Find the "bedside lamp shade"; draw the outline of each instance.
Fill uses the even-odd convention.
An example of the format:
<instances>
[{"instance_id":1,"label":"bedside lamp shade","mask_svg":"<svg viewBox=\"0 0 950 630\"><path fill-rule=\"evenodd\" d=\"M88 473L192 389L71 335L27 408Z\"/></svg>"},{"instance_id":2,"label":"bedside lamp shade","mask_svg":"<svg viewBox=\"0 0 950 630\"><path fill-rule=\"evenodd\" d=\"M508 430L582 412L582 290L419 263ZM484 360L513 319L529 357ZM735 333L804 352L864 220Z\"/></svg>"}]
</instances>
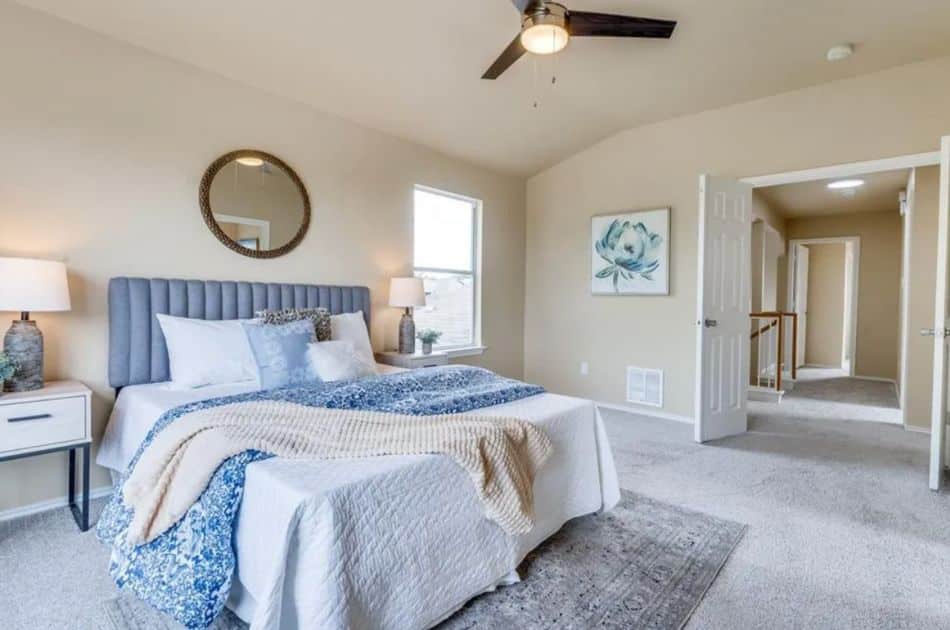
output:
<instances>
[{"instance_id":1,"label":"bedside lamp shade","mask_svg":"<svg viewBox=\"0 0 950 630\"><path fill-rule=\"evenodd\" d=\"M407 308L419 306L426 306L423 279L412 277L406 278L391 278L389 305L393 307Z\"/></svg>"},{"instance_id":2,"label":"bedside lamp shade","mask_svg":"<svg viewBox=\"0 0 950 630\"><path fill-rule=\"evenodd\" d=\"M23 392L43 388L43 337L35 322L30 320L30 311L68 311L71 306L65 265L60 262L35 259L13 258L0 258L0 311L20 311L20 319L14 321L4 338L4 353L16 364L16 373L2 385L5 391Z\"/></svg>"},{"instance_id":3,"label":"bedside lamp shade","mask_svg":"<svg viewBox=\"0 0 950 630\"><path fill-rule=\"evenodd\" d=\"M14 258L0 258L0 311L18 311L23 312L38 311L69 311L71 306L65 265L60 262L34 259Z\"/></svg>"}]
</instances>

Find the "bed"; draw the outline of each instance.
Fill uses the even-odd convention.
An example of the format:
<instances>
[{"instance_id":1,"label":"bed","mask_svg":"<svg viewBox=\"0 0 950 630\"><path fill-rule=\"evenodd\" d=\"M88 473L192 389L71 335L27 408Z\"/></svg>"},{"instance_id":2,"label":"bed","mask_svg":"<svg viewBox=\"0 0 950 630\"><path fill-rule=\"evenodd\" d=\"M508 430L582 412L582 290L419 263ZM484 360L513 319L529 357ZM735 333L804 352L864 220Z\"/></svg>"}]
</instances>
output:
<instances>
[{"instance_id":1,"label":"bed","mask_svg":"<svg viewBox=\"0 0 950 630\"><path fill-rule=\"evenodd\" d=\"M485 517L466 474L446 456L396 456L340 461L292 461L275 458L249 464L234 534L237 565L227 606L254 628L429 628L452 614L474 596L519 579L515 570L525 555L572 518L612 508L620 498L617 477L602 421L591 401L546 393L470 413L521 418L542 427L554 444L554 453L535 480L535 525L527 535L511 536ZM119 392L96 462L121 474L148 432L162 413L185 403L246 392L253 386L239 384L184 391L168 389L167 353L153 314L162 313L205 319L234 319L252 316L254 309L323 306L335 313L362 311L369 324L369 291L365 288L115 278L110 284L110 382Z\"/></svg>"}]
</instances>

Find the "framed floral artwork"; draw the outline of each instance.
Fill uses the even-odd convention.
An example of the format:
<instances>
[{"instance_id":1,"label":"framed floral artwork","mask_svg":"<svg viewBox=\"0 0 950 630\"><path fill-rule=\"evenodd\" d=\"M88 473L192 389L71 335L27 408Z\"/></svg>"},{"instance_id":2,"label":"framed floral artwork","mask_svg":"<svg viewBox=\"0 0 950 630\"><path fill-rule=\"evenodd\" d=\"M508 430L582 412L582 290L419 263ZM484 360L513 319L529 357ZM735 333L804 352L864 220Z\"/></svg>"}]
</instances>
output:
<instances>
[{"instance_id":1,"label":"framed floral artwork","mask_svg":"<svg viewBox=\"0 0 950 630\"><path fill-rule=\"evenodd\" d=\"M591 226L591 292L596 295L669 295L669 252L670 208L593 216Z\"/></svg>"}]
</instances>

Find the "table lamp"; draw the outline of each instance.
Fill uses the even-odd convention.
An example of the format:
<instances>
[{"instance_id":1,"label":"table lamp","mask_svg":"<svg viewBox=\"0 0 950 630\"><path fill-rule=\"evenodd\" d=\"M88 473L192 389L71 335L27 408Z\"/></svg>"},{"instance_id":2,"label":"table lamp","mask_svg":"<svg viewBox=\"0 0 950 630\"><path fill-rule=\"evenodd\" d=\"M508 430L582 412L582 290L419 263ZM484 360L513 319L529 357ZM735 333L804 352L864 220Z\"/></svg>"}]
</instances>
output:
<instances>
[{"instance_id":1,"label":"table lamp","mask_svg":"<svg viewBox=\"0 0 950 630\"><path fill-rule=\"evenodd\" d=\"M413 277L391 278L389 304L394 307L405 308L405 312L400 320L398 350L400 354L413 354L415 350L415 327L412 315L412 307L425 306L425 295L423 279Z\"/></svg>"},{"instance_id":2,"label":"table lamp","mask_svg":"<svg viewBox=\"0 0 950 630\"><path fill-rule=\"evenodd\" d=\"M66 268L62 262L35 259L15 258L0 258L0 311L20 311L20 319L14 321L4 337L4 353L17 363L17 370L13 377L5 382L5 391L20 392L43 388L43 337L35 322L30 320L30 311L68 311L70 307Z\"/></svg>"}]
</instances>

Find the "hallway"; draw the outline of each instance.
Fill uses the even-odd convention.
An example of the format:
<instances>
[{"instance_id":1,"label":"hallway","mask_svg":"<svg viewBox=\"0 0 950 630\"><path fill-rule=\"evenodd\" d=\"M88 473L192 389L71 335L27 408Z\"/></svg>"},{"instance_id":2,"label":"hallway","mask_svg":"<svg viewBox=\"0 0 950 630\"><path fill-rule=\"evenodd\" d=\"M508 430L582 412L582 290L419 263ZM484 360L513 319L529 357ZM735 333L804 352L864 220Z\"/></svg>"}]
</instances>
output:
<instances>
[{"instance_id":1,"label":"hallway","mask_svg":"<svg viewBox=\"0 0 950 630\"><path fill-rule=\"evenodd\" d=\"M891 382L852 378L843 370L804 367L798 370L798 377L793 390L787 391L776 413L788 417L801 417L816 420L830 419L881 422L901 425L902 421L896 386Z\"/></svg>"}]
</instances>

